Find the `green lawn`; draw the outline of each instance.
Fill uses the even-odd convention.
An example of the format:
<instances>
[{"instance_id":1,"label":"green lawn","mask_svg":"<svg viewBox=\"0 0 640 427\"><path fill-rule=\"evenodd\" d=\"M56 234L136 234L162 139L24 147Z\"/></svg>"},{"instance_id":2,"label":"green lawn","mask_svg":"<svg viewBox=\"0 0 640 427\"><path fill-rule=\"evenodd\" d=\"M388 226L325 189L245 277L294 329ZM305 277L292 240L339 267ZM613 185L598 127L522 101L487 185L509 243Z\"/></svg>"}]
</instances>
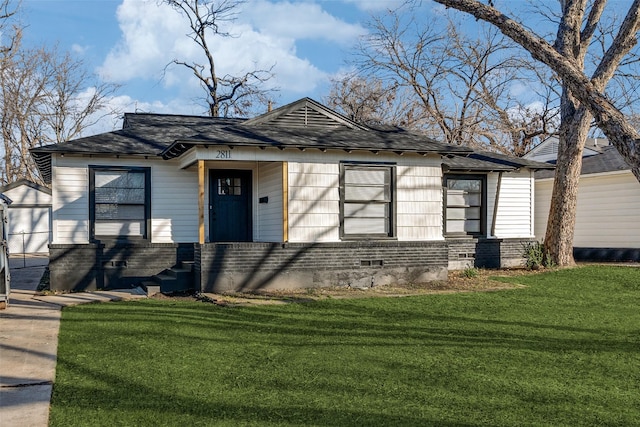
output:
<instances>
[{"instance_id":1,"label":"green lawn","mask_svg":"<svg viewBox=\"0 0 640 427\"><path fill-rule=\"evenodd\" d=\"M587 267L508 279L528 286L507 291L394 298L331 300L281 306L223 307L210 304L152 300L86 305L65 309L59 339L58 365L51 406L51 426L136 426L257 425L377 426L568 425L640 425L640 268Z\"/></svg>"}]
</instances>

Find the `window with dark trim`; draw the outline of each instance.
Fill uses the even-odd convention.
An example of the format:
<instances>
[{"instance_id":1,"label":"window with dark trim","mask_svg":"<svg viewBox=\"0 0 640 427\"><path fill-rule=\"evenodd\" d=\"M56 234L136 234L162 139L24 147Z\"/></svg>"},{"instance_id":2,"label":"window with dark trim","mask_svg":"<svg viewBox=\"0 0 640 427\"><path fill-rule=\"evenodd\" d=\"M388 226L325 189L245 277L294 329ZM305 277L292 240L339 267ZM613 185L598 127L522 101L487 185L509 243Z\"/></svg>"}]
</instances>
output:
<instances>
[{"instance_id":1,"label":"window with dark trim","mask_svg":"<svg viewBox=\"0 0 640 427\"><path fill-rule=\"evenodd\" d=\"M386 238L394 236L394 213L393 186L395 171L394 166L377 165L341 164L340 208L341 218L341 223L340 233L343 238Z\"/></svg>"},{"instance_id":2,"label":"window with dark trim","mask_svg":"<svg viewBox=\"0 0 640 427\"><path fill-rule=\"evenodd\" d=\"M134 167L117 167L89 166L89 173L89 204L90 228L91 240L104 238L121 239L147 239L150 234L150 168Z\"/></svg>"},{"instance_id":3,"label":"window with dark trim","mask_svg":"<svg viewBox=\"0 0 640 427\"><path fill-rule=\"evenodd\" d=\"M479 235L484 234L485 230L486 208L486 175L461 175L445 175L444 180L444 200L445 234L450 235Z\"/></svg>"}]
</instances>

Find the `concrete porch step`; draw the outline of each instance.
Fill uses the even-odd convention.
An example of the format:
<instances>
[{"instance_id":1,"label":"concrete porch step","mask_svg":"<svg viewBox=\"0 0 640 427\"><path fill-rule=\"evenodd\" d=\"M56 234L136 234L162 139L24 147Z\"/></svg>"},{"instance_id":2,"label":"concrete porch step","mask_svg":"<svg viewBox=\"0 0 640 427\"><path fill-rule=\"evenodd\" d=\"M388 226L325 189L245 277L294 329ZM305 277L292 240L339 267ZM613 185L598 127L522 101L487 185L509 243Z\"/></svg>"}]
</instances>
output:
<instances>
[{"instance_id":1,"label":"concrete porch step","mask_svg":"<svg viewBox=\"0 0 640 427\"><path fill-rule=\"evenodd\" d=\"M162 293L180 292L187 291L194 289L194 285L193 262L182 262L180 266L173 267L164 271L163 272L152 277L153 281L158 284Z\"/></svg>"},{"instance_id":2,"label":"concrete porch step","mask_svg":"<svg viewBox=\"0 0 640 427\"><path fill-rule=\"evenodd\" d=\"M145 291L148 297L150 297L158 293L160 293L160 285L157 283L151 280L146 280L140 283L140 287Z\"/></svg>"}]
</instances>

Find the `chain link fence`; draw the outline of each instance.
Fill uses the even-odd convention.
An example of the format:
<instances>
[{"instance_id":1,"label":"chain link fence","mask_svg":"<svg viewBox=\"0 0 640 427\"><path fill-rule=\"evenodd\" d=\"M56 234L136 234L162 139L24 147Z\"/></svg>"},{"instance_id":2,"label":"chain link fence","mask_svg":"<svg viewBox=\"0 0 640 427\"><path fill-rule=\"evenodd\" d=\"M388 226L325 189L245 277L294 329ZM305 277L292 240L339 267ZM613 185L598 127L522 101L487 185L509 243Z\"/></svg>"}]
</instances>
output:
<instances>
[{"instance_id":1,"label":"chain link fence","mask_svg":"<svg viewBox=\"0 0 640 427\"><path fill-rule=\"evenodd\" d=\"M21 261L22 267L26 267L27 264L31 265L33 259L37 259L39 264L43 262L45 266L48 261L48 245L50 241L50 231L34 231L28 232L22 231L20 232L8 233L8 242L9 254L12 259L12 265L17 267L18 259Z\"/></svg>"}]
</instances>

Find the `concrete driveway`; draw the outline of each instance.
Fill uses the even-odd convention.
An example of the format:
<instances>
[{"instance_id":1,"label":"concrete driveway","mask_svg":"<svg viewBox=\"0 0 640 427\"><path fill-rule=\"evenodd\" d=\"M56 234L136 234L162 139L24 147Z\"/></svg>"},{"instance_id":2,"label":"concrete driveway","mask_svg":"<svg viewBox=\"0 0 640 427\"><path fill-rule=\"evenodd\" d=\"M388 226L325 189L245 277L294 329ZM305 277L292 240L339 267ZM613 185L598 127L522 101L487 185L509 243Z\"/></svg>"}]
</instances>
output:
<instances>
[{"instance_id":1,"label":"concrete driveway","mask_svg":"<svg viewBox=\"0 0 640 427\"><path fill-rule=\"evenodd\" d=\"M49 259L47 257L33 257L26 258L19 257L10 260L11 282L10 300L8 308L0 311L0 427L24 427L29 426L42 427L48 425L49 407L56 368L58 335L62 307L84 303L137 298L146 298L145 294L139 289L108 292L98 292L43 296L37 296L35 292Z\"/></svg>"}]
</instances>

